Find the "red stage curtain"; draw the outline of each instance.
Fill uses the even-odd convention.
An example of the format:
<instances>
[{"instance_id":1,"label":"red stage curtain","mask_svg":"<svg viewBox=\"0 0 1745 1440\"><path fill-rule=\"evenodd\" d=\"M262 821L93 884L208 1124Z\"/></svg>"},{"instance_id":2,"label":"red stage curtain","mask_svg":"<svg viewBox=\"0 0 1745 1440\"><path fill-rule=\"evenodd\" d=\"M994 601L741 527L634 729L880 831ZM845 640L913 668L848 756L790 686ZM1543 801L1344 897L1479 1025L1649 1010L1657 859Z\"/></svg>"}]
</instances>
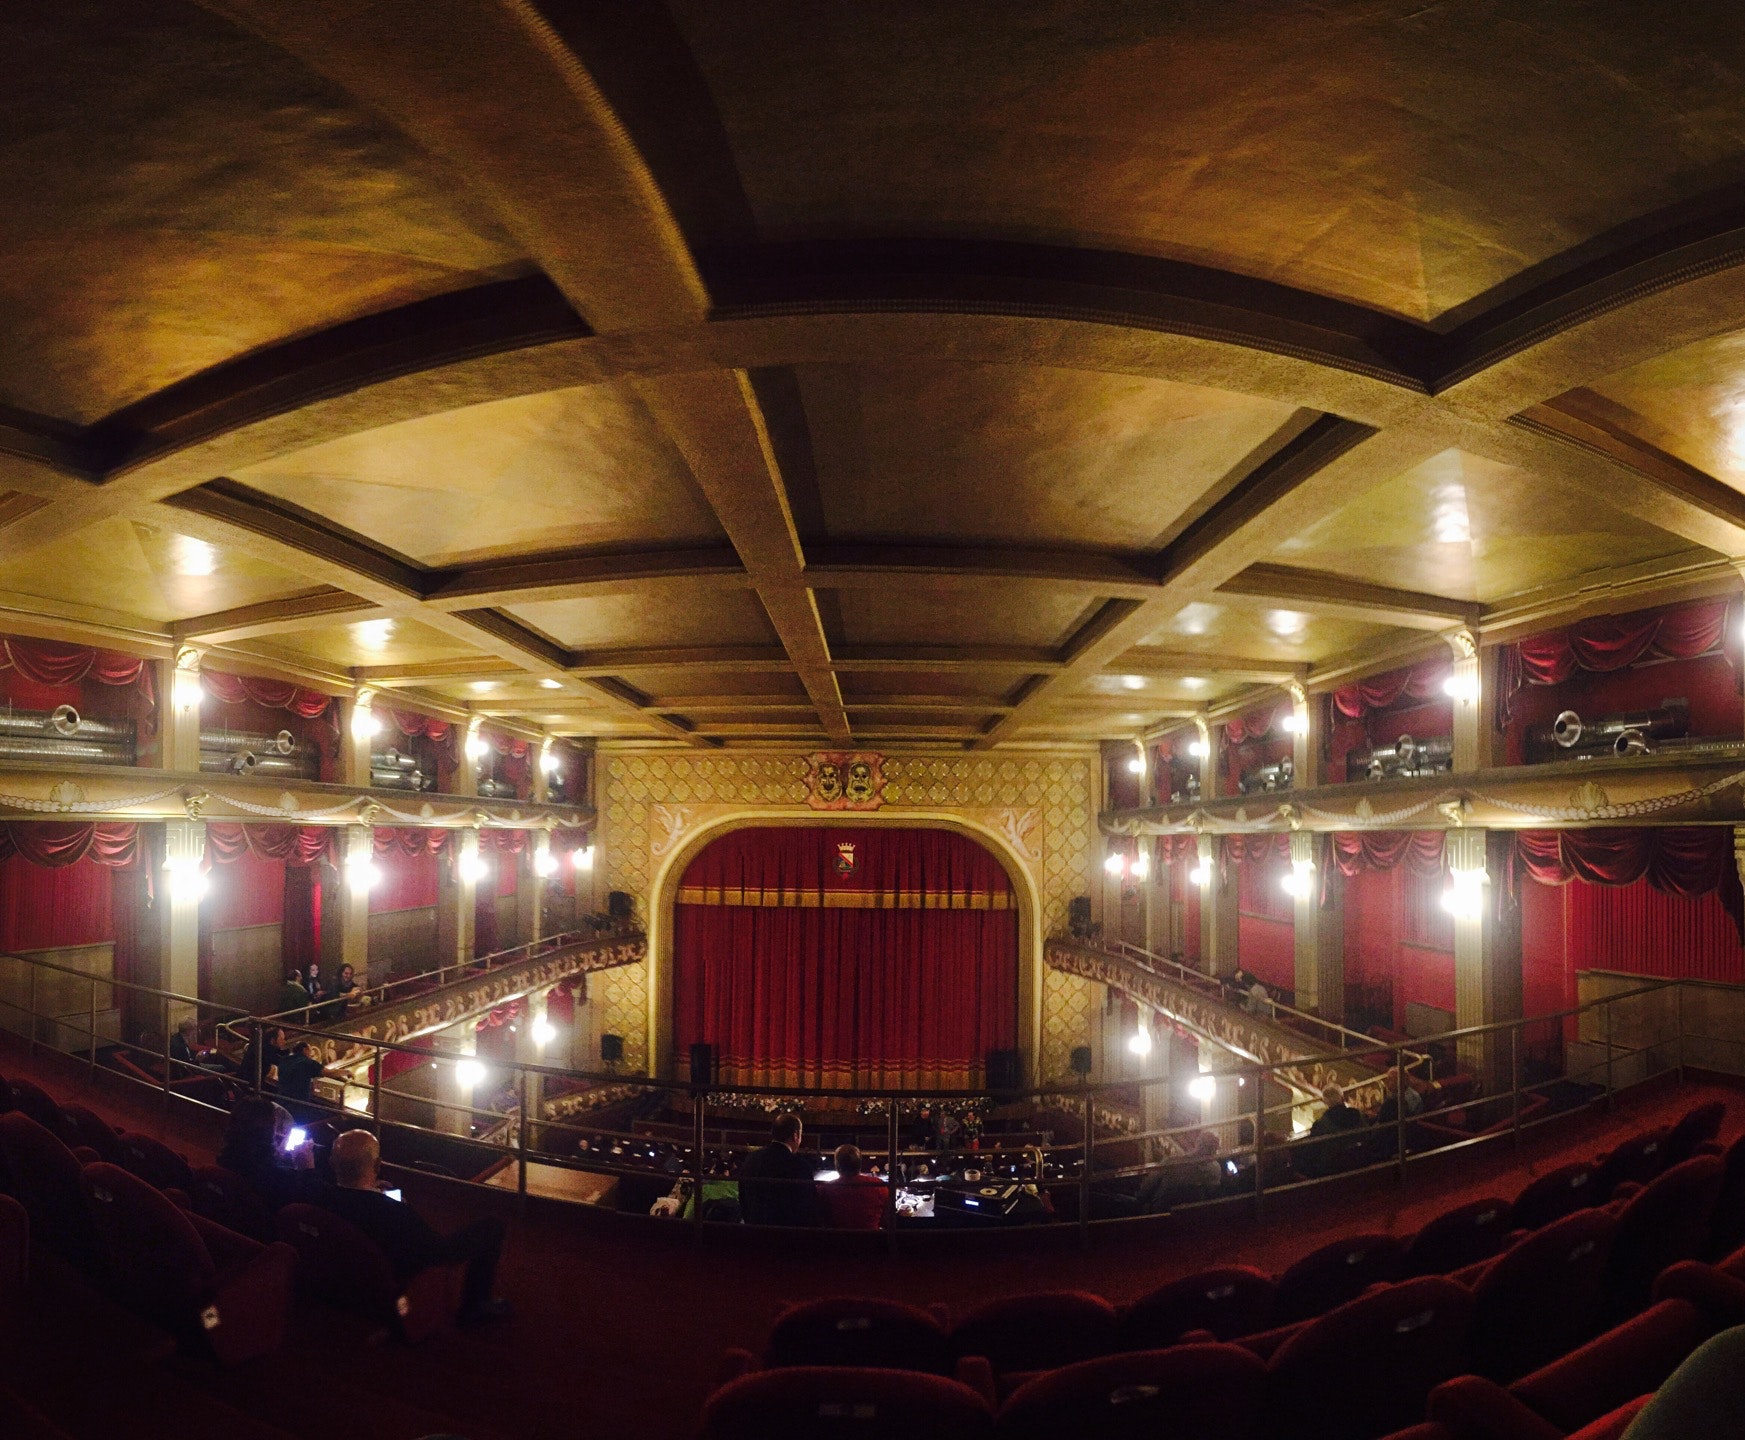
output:
<instances>
[{"instance_id":1,"label":"red stage curtain","mask_svg":"<svg viewBox=\"0 0 1745 1440\"><path fill-rule=\"evenodd\" d=\"M1402 699L1421 701L1441 695L1443 684L1451 672L1451 661L1439 657L1336 689L1332 694L1334 709L1347 719L1360 719L1372 711L1388 708Z\"/></svg>"},{"instance_id":2,"label":"red stage curtain","mask_svg":"<svg viewBox=\"0 0 1745 1440\"><path fill-rule=\"evenodd\" d=\"M1736 921L1714 892L1696 898L1655 887L1651 881L1622 886L1572 885L1564 890L1565 946L1573 985L1573 971L1592 969L1614 970L1647 976L1702 979L1738 984L1745 980L1745 958Z\"/></svg>"},{"instance_id":3,"label":"red stage curtain","mask_svg":"<svg viewBox=\"0 0 1745 1440\"><path fill-rule=\"evenodd\" d=\"M1443 869L1443 835L1441 831L1399 832L1334 832L1331 847L1334 862L1342 876L1352 877L1366 871L1387 871L1404 864L1410 873L1425 877L1439 877Z\"/></svg>"},{"instance_id":4,"label":"red stage curtain","mask_svg":"<svg viewBox=\"0 0 1745 1440\"><path fill-rule=\"evenodd\" d=\"M378 827L373 830L373 847L376 854L381 856L395 849L404 855L437 854L446 849L449 831L432 827Z\"/></svg>"},{"instance_id":5,"label":"red stage curtain","mask_svg":"<svg viewBox=\"0 0 1745 1440\"><path fill-rule=\"evenodd\" d=\"M136 864L142 854L138 826L127 822L92 824L73 822L17 822L0 825L0 861L16 854L31 865L45 867L69 866L88 858L100 865L120 868Z\"/></svg>"},{"instance_id":6,"label":"red stage curtain","mask_svg":"<svg viewBox=\"0 0 1745 1440\"><path fill-rule=\"evenodd\" d=\"M1691 659L1723 648L1729 625L1730 601L1720 599L1618 616L1598 617L1563 630L1532 637L1504 648L1499 672L1498 715L1499 729L1511 719L1513 697L1524 684L1552 685L1568 680L1579 670L1607 672L1626 668L1644 658Z\"/></svg>"},{"instance_id":7,"label":"red stage curtain","mask_svg":"<svg viewBox=\"0 0 1745 1440\"><path fill-rule=\"evenodd\" d=\"M675 1041L680 1053L697 1040L715 1044L727 1082L835 1086L961 1086L981 1083L986 1053L1016 1042L1017 926L1009 879L995 857L965 837L939 830L860 827L770 827L735 831L708 845L686 870L675 915Z\"/></svg>"}]
</instances>

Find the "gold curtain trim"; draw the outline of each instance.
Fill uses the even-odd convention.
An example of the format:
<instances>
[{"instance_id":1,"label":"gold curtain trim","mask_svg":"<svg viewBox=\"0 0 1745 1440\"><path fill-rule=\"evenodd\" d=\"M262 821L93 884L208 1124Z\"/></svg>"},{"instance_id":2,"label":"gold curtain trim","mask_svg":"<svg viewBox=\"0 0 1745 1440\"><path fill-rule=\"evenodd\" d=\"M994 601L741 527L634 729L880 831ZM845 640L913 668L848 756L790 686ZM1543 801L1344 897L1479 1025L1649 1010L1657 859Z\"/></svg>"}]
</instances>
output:
<instances>
[{"instance_id":1,"label":"gold curtain trim","mask_svg":"<svg viewBox=\"0 0 1745 1440\"><path fill-rule=\"evenodd\" d=\"M966 910L1006 910L1014 908L1010 892L954 892L819 890L786 891L775 889L724 887L681 887L676 902L688 905L723 905L764 908L935 909Z\"/></svg>"}]
</instances>

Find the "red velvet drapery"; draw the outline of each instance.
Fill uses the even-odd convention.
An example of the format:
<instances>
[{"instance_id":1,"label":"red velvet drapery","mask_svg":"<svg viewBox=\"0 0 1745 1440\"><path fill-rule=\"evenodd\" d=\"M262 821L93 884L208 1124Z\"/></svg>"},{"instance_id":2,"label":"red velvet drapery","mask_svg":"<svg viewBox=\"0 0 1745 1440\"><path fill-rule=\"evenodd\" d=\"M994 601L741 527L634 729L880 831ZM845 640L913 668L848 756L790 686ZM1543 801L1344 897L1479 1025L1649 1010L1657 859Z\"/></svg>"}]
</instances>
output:
<instances>
[{"instance_id":1,"label":"red velvet drapery","mask_svg":"<svg viewBox=\"0 0 1745 1440\"><path fill-rule=\"evenodd\" d=\"M1361 719L1372 711L1391 707L1401 700L1420 701L1435 698L1443 693L1443 686L1451 671L1451 662L1442 656L1412 666L1397 669L1335 690L1332 694L1333 705L1338 714L1350 719Z\"/></svg>"},{"instance_id":2,"label":"red velvet drapery","mask_svg":"<svg viewBox=\"0 0 1745 1440\"><path fill-rule=\"evenodd\" d=\"M84 824L73 822L0 824L0 950L35 950L100 943L116 939L113 880L116 869L142 867L144 858L138 827L132 823Z\"/></svg>"},{"instance_id":3,"label":"red velvet drapery","mask_svg":"<svg viewBox=\"0 0 1745 1440\"><path fill-rule=\"evenodd\" d=\"M224 704L250 704L273 710L283 710L301 718L312 719L325 715L335 708L332 697L288 682L207 670L201 672L200 681L205 692Z\"/></svg>"},{"instance_id":4,"label":"red velvet drapery","mask_svg":"<svg viewBox=\"0 0 1745 1440\"><path fill-rule=\"evenodd\" d=\"M1440 831L1353 832L1341 831L1332 835L1332 855L1339 872L1349 878L1366 871L1385 871L1404 864L1412 874L1427 878L1441 875L1443 867L1444 836Z\"/></svg>"},{"instance_id":5,"label":"red velvet drapery","mask_svg":"<svg viewBox=\"0 0 1745 1440\"><path fill-rule=\"evenodd\" d=\"M675 1041L680 1055L697 1040L716 1046L720 1076L730 1083L841 1086L956 1086L982 1083L987 1051L1012 1047L1016 1034L1017 918L1009 878L994 856L966 837L939 830L847 827L767 828L736 830L702 850L684 874L675 915Z\"/></svg>"},{"instance_id":6,"label":"red velvet drapery","mask_svg":"<svg viewBox=\"0 0 1745 1440\"><path fill-rule=\"evenodd\" d=\"M305 969L310 962L320 958L322 913L321 867L286 865L284 869L281 932L281 963L286 968Z\"/></svg>"},{"instance_id":7,"label":"red velvet drapery","mask_svg":"<svg viewBox=\"0 0 1745 1440\"><path fill-rule=\"evenodd\" d=\"M292 865L310 865L328 859L334 831L330 827L220 822L209 822L206 831L207 854L217 864L232 863L246 853Z\"/></svg>"},{"instance_id":8,"label":"red velvet drapery","mask_svg":"<svg viewBox=\"0 0 1745 1440\"><path fill-rule=\"evenodd\" d=\"M1534 636L1503 648L1500 665L1497 705L1498 727L1506 726L1512 716L1514 697L1524 684L1552 685L1568 680L1579 670L1606 672L1623 669L1645 658L1691 659L1722 649L1729 626L1730 601L1706 600L1668 608L1592 619L1562 630Z\"/></svg>"},{"instance_id":9,"label":"red velvet drapery","mask_svg":"<svg viewBox=\"0 0 1745 1440\"><path fill-rule=\"evenodd\" d=\"M1644 879L1651 888L1689 899L1715 892L1737 928L1745 933L1745 901L1734 861L1730 827L1652 827L1518 832L1513 860L1531 878L1543 884L1562 885L1578 879L1595 885L1624 887Z\"/></svg>"}]
</instances>

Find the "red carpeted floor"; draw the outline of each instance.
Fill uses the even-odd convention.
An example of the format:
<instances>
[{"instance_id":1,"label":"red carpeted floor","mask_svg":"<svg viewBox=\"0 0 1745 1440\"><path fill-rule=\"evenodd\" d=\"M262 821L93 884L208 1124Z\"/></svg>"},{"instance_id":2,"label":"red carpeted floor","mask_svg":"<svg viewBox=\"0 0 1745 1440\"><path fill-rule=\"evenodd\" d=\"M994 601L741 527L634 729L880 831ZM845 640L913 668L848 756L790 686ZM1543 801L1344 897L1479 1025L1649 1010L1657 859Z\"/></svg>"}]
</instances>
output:
<instances>
[{"instance_id":1,"label":"red carpeted floor","mask_svg":"<svg viewBox=\"0 0 1745 1440\"><path fill-rule=\"evenodd\" d=\"M1722 1085L1666 1083L1618 1097L1615 1110L1573 1115L1530 1134L1523 1143L1445 1156L1413 1169L1402 1186L1390 1175L1358 1177L1296 1196L1271 1197L1259 1218L1244 1204L1095 1232L1088 1251L1073 1228L1015 1239L957 1234L905 1242L894 1257L877 1236L769 1237L713 1228L701 1246L681 1222L641 1222L535 1200L517 1217L513 1196L495 1197L426 1176L407 1177L408 1199L441 1226L493 1205L512 1221L499 1287L517 1308L514 1318L477 1331L443 1336L421 1347L368 1346L350 1319L310 1309L282 1355L229 1373L191 1361L173 1362L199 1388L285 1430L317 1440L405 1440L447 1429L481 1440L565 1440L598 1434L673 1440L689 1435L723 1349L737 1343L757 1349L783 1300L835 1293L866 1293L960 1309L989 1297L1035 1289L1080 1287L1125 1301L1172 1277L1232 1259L1276 1270L1337 1234L1374 1230L1407 1233L1452 1204L1486 1195L1513 1196L1530 1178L1571 1159L1589 1158L1626 1134L1671 1119L1705 1098L1728 1100L1727 1141L1745 1127L1745 1093ZM11 1037L0 1038L0 1073L26 1075L64 1101L79 1099L125 1128L144 1130L204 1159L215 1150L223 1117L165 1111L156 1099L52 1055L27 1056Z\"/></svg>"}]
</instances>

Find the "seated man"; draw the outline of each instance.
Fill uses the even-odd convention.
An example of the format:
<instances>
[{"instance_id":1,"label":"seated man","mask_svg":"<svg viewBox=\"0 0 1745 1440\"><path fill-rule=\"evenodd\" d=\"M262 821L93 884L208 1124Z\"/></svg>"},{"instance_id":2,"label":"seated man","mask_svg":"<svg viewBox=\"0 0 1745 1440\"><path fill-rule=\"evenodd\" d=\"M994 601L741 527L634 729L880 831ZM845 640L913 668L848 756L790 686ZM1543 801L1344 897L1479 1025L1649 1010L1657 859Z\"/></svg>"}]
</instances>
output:
<instances>
[{"instance_id":1,"label":"seated man","mask_svg":"<svg viewBox=\"0 0 1745 1440\"><path fill-rule=\"evenodd\" d=\"M1344 1168L1360 1148L1361 1142L1355 1139L1343 1141L1327 1138L1351 1134L1364 1128L1365 1122L1361 1113L1346 1103L1343 1088L1337 1085L1330 1085L1322 1091L1325 1108L1311 1126L1309 1139L1323 1143L1307 1146L1301 1160L1307 1163L1298 1166L1311 1175L1327 1175Z\"/></svg>"},{"instance_id":2,"label":"seated man","mask_svg":"<svg viewBox=\"0 0 1745 1440\"><path fill-rule=\"evenodd\" d=\"M1377 1125L1396 1125L1400 1116L1400 1105L1397 1076L1391 1071L1383 1076L1385 1095L1377 1108L1374 1118ZM1419 1114L1423 1107L1422 1097L1416 1088L1408 1082L1405 1089L1405 1115L1409 1119Z\"/></svg>"},{"instance_id":3,"label":"seated man","mask_svg":"<svg viewBox=\"0 0 1745 1440\"><path fill-rule=\"evenodd\" d=\"M217 1160L218 1165L243 1179L267 1207L274 1212L292 1202L316 1203L313 1146L307 1143L287 1151L284 1143L292 1126L289 1114L266 1097L245 1097L234 1106Z\"/></svg>"},{"instance_id":4,"label":"seated man","mask_svg":"<svg viewBox=\"0 0 1745 1440\"><path fill-rule=\"evenodd\" d=\"M745 1224L800 1226L814 1225L817 1220L812 1180L819 1167L812 1158L798 1154L804 1128L799 1115L783 1114L773 1122L771 1143L750 1155L739 1170L740 1204Z\"/></svg>"},{"instance_id":5,"label":"seated man","mask_svg":"<svg viewBox=\"0 0 1745 1440\"><path fill-rule=\"evenodd\" d=\"M459 1317L461 1325L474 1325L509 1313L508 1302L491 1297L495 1272L506 1233L504 1223L495 1216L480 1217L447 1237L438 1234L408 1205L381 1193L378 1176L381 1155L376 1137L366 1130L349 1130L336 1137L329 1158L336 1184L322 1189L313 1202L357 1227L384 1252L397 1279L402 1282L430 1266L463 1263L467 1266Z\"/></svg>"},{"instance_id":6,"label":"seated man","mask_svg":"<svg viewBox=\"0 0 1745 1440\"><path fill-rule=\"evenodd\" d=\"M816 1188L816 1201L822 1224L828 1228L877 1230L882 1226L886 1205L887 1187L877 1176L864 1173L864 1160L858 1148L845 1143L834 1152L835 1180L818 1181Z\"/></svg>"},{"instance_id":7,"label":"seated man","mask_svg":"<svg viewBox=\"0 0 1745 1440\"><path fill-rule=\"evenodd\" d=\"M195 1016L187 1016L180 1021L170 1041L169 1052L173 1074L185 1074L187 1068L215 1071L221 1073L235 1073L233 1063L214 1048L201 1046L198 1039L198 1022Z\"/></svg>"},{"instance_id":8,"label":"seated man","mask_svg":"<svg viewBox=\"0 0 1745 1440\"><path fill-rule=\"evenodd\" d=\"M258 1028L246 1047L240 1071L241 1078L252 1087L258 1077L263 1089L273 1089L277 1079L277 1068L289 1055L284 1048L285 1038L283 1030L278 1028Z\"/></svg>"},{"instance_id":9,"label":"seated man","mask_svg":"<svg viewBox=\"0 0 1745 1440\"><path fill-rule=\"evenodd\" d=\"M324 1073L324 1066L314 1058L311 1045L306 1041L299 1041L292 1045L288 1054L282 1054L277 1064L278 1076L277 1089L280 1096L286 1103L307 1104L311 1099L311 1084Z\"/></svg>"}]
</instances>

